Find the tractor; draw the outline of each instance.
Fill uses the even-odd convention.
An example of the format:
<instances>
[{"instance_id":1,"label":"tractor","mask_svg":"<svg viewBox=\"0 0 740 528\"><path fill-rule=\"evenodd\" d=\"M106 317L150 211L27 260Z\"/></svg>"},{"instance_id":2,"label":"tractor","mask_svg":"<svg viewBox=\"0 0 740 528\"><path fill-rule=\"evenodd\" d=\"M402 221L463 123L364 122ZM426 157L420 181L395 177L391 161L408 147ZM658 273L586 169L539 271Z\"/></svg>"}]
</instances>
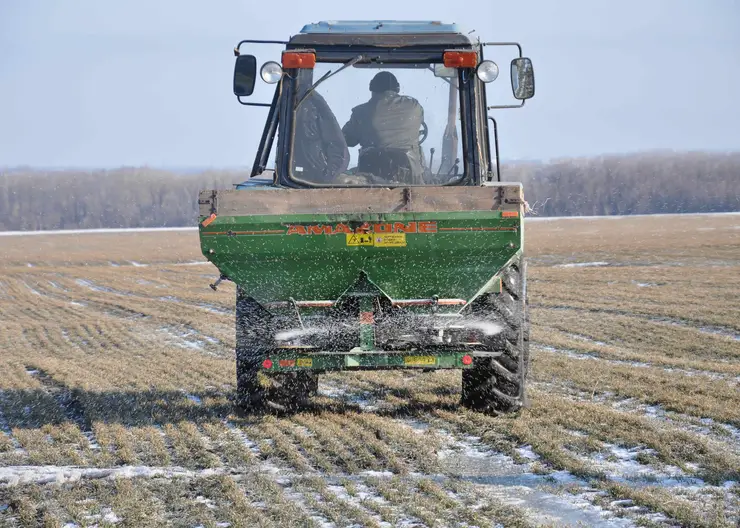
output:
<instances>
[{"instance_id":1,"label":"tractor","mask_svg":"<svg viewBox=\"0 0 740 528\"><path fill-rule=\"evenodd\" d=\"M236 396L240 406L253 411L301 409L318 390L319 374L337 371L408 369L427 371L452 368L461 371L461 405L475 410L494 413L517 412L525 403L525 386L529 365L529 333L523 219L527 208L521 183L501 182L497 125L489 110L520 107L535 94L532 62L515 42L481 42L455 25L433 21L379 21L312 22L286 41L243 40L236 46L233 91L241 105L266 108L267 114L249 179L228 189L199 192L199 234L202 253L221 272L211 289L227 279L236 285ZM379 72L390 72L398 83L396 99L415 109L412 117L391 106L382 119L367 88ZM500 76L497 63L483 56L489 50L508 54L512 101L489 107L486 89ZM379 137L393 127L415 127L407 144L349 140L347 126L364 103L369 117L357 125L365 137ZM273 99L251 100L258 83ZM258 67L257 55L244 52L259 49L271 58Z\"/></svg>"}]
</instances>

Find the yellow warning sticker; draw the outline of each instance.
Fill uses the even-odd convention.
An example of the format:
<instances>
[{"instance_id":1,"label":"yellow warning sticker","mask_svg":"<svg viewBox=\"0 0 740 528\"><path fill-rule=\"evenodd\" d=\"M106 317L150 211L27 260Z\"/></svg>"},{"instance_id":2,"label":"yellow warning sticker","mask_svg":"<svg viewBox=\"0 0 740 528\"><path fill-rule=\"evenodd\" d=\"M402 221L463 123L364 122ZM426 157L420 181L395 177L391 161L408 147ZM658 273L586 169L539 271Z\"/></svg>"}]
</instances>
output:
<instances>
[{"instance_id":1,"label":"yellow warning sticker","mask_svg":"<svg viewBox=\"0 0 740 528\"><path fill-rule=\"evenodd\" d=\"M370 233L354 233L350 234L346 234L346 246L373 246L373 239L374 235Z\"/></svg>"},{"instance_id":2,"label":"yellow warning sticker","mask_svg":"<svg viewBox=\"0 0 740 528\"><path fill-rule=\"evenodd\" d=\"M374 245L377 247L406 247L406 233L386 233L380 234L376 233L374 236Z\"/></svg>"},{"instance_id":3,"label":"yellow warning sticker","mask_svg":"<svg viewBox=\"0 0 740 528\"><path fill-rule=\"evenodd\" d=\"M298 358L296 361L296 366L301 367L312 367L312 358Z\"/></svg>"}]
</instances>

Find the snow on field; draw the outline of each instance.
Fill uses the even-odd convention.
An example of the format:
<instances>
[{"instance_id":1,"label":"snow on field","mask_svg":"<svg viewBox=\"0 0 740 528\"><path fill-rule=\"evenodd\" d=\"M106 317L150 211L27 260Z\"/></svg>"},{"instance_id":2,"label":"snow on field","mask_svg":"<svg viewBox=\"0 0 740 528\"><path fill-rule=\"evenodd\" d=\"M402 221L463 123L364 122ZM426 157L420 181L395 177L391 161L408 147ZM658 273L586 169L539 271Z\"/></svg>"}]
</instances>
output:
<instances>
[{"instance_id":1,"label":"snow on field","mask_svg":"<svg viewBox=\"0 0 740 528\"><path fill-rule=\"evenodd\" d=\"M651 321L659 323L663 323L692 329L703 333L728 337L736 341L740 341L740 332L735 331L734 329L728 328L708 326L694 326L689 322L678 319L665 317L657 317L655 318L651 318Z\"/></svg>"},{"instance_id":2,"label":"snow on field","mask_svg":"<svg viewBox=\"0 0 740 528\"><path fill-rule=\"evenodd\" d=\"M32 294L39 296L42 294L29 285L24 281L23 283L26 288L31 291Z\"/></svg>"},{"instance_id":3,"label":"snow on field","mask_svg":"<svg viewBox=\"0 0 740 528\"><path fill-rule=\"evenodd\" d=\"M588 267L601 267L610 265L608 262L598 261L596 262L582 262L574 263L558 264L553 267L564 268Z\"/></svg>"},{"instance_id":4,"label":"snow on field","mask_svg":"<svg viewBox=\"0 0 740 528\"><path fill-rule=\"evenodd\" d=\"M0 231L0 236L26 236L49 235L69 235L92 234L134 233L157 232L198 231L198 227L165 227L163 228L114 228L92 229L58 230L30 231Z\"/></svg>"},{"instance_id":5,"label":"snow on field","mask_svg":"<svg viewBox=\"0 0 740 528\"><path fill-rule=\"evenodd\" d=\"M559 216L549 217L529 216L525 217L527 221L549 221L572 220L616 220L634 218L662 218L685 217L692 217L696 216L700 217L727 216L740 216L740 212L721 212L717 213L712 213L658 214L623 215L595 216Z\"/></svg>"},{"instance_id":6,"label":"snow on field","mask_svg":"<svg viewBox=\"0 0 740 528\"><path fill-rule=\"evenodd\" d=\"M493 450L482 442L480 438L469 435L455 435L448 431L434 428L434 434L443 441L444 446L437 453L444 474L454 476L472 484L483 501L494 499L505 504L525 508L540 523L561 523L621 527L634 526L631 520L616 518L613 513L596 505L584 495L559 494L548 489L553 486L575 485L586 486L586 482L579 479L566 471L554 471L548 474L535 474L531 465L541 459L529 446L520 446L516 451L525 463L518 463L510 456ZM368 412L378 408L377 402L373 401L369 393L353 393L341 387L320 383L319 394L359 405L363 411ZM432 428L430 424L418 419L401 419L400 423L418 434L424 434ZM391 472L367 471L361 473L366 477L391 478ZM448 477L438 475L433 478L443 479Z\"/></svg>"},{"instance_id":7,"label":"snow on field","mask_svg":"<svg viewBox=\"0 0 740 528\"><path fill-rule=\"evenodd\" d=\"M551 486L578 485L586 490L588 484L566 471L555 471L545 475L533 473L532 464L541 458L528 446L521 446L516 450L525 463L517 463L510 456L496 452L482 443L480 438L468 435L456 437L446 431L435 432L446 438L448 445L437 453L446 471L475 485L476 489L481 496L495 498L505 504L526 509L538 522L549 523L553 522L573 525L625 527L634 525L631 520L616 518L613 513L592 503L593 496L605 493L595 490L589 494L561 494L550 491Z\"/></svg>"},{"instance_id":8,"label":"snow on field","mask_svg":"<svg viewBox=\"0 0 740 528\"><path fill-rule=\"evenodd\" d=\"M85 479L107 479L163 476L168 478L177 477L202 477L222 474L228 470L224 468L209 468L201 470L191 470L176 466L160 467L127 465L107 468L90 468L71 466L43 465L39 466L10 466L0 467L0 483L12 486L29 483L42 484L76 482Z\"/></svg>"},{"instance_id":9,"label":"snow on field","mask_svg":"<svg viewBox=\"0 0 740 528\"><path fill-rule=\"evenodd\" d=\"M659 468L640 462L640 457L647 457L657 454L654 450L641 446L626 447L608 443L604 443L603 450L590 456L580 456L579 458L590 463L592 467L603 471L610 480L635 484L637 483L648 485L658 484L665 487L688 486L701 486L705 485L704 481L689 475L677 466L665 465Z\"/></svg>"},{"instance_id":10,"label":"snow on field","mask_svg":"<svg viewBox=\"0 0 740 528\"><path fill-rule=\"evenodd\" d=\"M208 265L213 264L209 261L190 261L188 262L181 262L172 264L172 265L177 266L195 266Z\"/></svg>"},{"instance_id":11,"label":"snow on field","mask_svg":"<svg viewBox=\"0 0 740 528\"><path fill-rule=\"evenodd\" d=\"M362 393L352 392L343 387L321 381L319 385L318 394L322 396L339 399L351 404L358 405L363 411L374 411L378 409L377 401L373 399L371 394L367 392Z\"/></svg>"},{"instance_id":12,"label":"snow on field","mask_svg":"<svg viewBox=\"0 0 740 528\"><path fill-rule=\"evenodd\" d=\"M166 326L155 330L159 334L165 334L165 343L186 349L196 350L200 352L206 352L207 345L217 345L221 342L217 339L206 335L190 327L177 328L177 327Z\"/></svg>"},{"instance_id":13,"label":"snow on field","mask_svg":"<svg viewBox=\"0 0 740 528\"><path fill-rule=\"evenodd\" d=\"M671 372L678 373L689 376L703 376L711 379L724 380L729 379L728 375L715 372L695 369L681 368L666 366L662 366L650 363L638 361L614 359L601 357L596 351L590 352L555 347L538 343L531 343L534 349L557 354L576 360L596 360L615 365L622 365L640 368L650 368L657 369L667 372ZM604 343L587 339L580 339L588 342L597 346L611 346ZM578 340L578 336L569 335L574 339Z\"/></svg>"},{"instance_id":14,"label":"snow on field","mask_svg":"<svg viewBox=\"0 0 740 528\"><path fill-rule=\"evenodd\" d=\"M80 286L85 287L93 291L101 293L108 293L118 295L126 296L130 294L113 289L108 287L96 285L93 281L86 279L79 278L74 281Z\"/></svg>"}]
</instances>

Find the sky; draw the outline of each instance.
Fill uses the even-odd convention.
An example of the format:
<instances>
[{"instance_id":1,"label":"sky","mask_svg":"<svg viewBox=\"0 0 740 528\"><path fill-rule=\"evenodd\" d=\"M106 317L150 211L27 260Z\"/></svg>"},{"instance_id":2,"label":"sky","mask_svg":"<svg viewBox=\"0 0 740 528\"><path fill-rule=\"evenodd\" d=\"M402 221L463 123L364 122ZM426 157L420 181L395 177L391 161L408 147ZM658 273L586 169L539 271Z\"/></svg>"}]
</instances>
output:
<instances>
[{"instance_id":1,"label":"sky","mask_svg":"<svg viewBox=\"0 0 740 528\"><path fill-rule=\"evenodd\" d=\"M494 111L499 124L501 155L504 160L542 160L661 149L686 150L740 151L740 0L562 0L501 1L375 0L368 2L327 0L268 2L225 0L128 0L122 3L93 0L0 0L0 166L85 167L151 166L156 167L235 167L251 165L267 111L239 105L231 90L235 43L244 38L285 40L305 24L328 19L419 19L455 22L487 41L519 41L534 64L537 94L521 109ZM508 79L501 77L491 89L506 102ZM279 59L279 47L260 49L260 60ZM347 94L363 103L367 93ZM509 58L498 61L505 71Z\"/></svg>"}]
</instances>

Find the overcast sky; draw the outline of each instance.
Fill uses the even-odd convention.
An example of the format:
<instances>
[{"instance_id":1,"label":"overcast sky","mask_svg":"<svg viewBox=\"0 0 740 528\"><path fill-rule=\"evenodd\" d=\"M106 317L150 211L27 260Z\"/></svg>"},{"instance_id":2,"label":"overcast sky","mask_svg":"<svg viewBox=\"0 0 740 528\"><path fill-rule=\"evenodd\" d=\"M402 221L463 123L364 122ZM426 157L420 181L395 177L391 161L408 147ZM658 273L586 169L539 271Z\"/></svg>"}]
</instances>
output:
<instances>
[{"instance_id":1,"label":"overcast sky","mask_svg":"<svg viewBox=\"0 0 740 528\"><path fill-rule=\"evenodd\" d=\"M740 150L740 0L504 1L492 0L373 0L369 2L328 0L268 2L225 0L129 0L117 3L97 0L0 0L0 165L113 167L125 165L222 167L251 164L266 111L239 106L231 92L234 44L243 38L287 39L306 23L326 19L431 19L459 23L486 40L518 40L535 64L537 94L523 109L498 111L503 159L541 159L658 149Z\"/></svg>"}]
</instances>

